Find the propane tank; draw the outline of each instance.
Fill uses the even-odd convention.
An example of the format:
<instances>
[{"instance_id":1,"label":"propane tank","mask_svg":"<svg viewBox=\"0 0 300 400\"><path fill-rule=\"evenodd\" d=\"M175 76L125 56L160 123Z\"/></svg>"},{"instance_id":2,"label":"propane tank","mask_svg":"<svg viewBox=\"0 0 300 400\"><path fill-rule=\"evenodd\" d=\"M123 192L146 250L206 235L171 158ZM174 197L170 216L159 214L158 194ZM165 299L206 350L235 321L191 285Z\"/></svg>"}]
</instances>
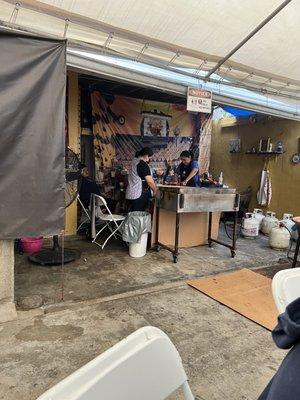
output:
<instances>
[{"instance_id":1,"label":"propane tank","mask_svg":"<svg viewBox=\"0 0 300 400\"><path fill-rule=\"evenodd\" d=\"M266 214L266 215L262 221L261 227L261 231L266 235L269 235L272 228L277 227L279 226L279 222L277 218L276 219L276 215L274 212L268 211Z\"/></svg>"},{"instance_id":2,"label":"propane tank","mask_svg":"<svg viewBox=\"0 0 300 400\"><path fill-rule=\"evenodd\" d=\"M246 238L250 239L254 239L258 236L259 232L259 220L255 218L253 213L246 213L242 223L242 235Z\"/></svg>"},{"instance_id":3,"label":"propane tank","mask_svg":"<svg viewBox=\"0 0 300 400\"><path fill-rule=\"evenodd\" d=\"M293 216L292 214L284 213L283 215L283 219L279 222L282 223L288 229L291 235L292 239L296 241L298 237L297 227L293 220L292 221Z\"/></svg>"},{"instance_id":4,"label":"propane tank","mask_svg":"<svg viewBox=\"0 0 300 400\"><path fill-rule=\"evenodd\" d=\"M259 231L261 228L262 220L263 220L265 216L264 217L263 210L255 208L253 211L254 217L256 219L259 221Z\"/></svg>"},{"instance_id":5,"label":"propane tank","mask_svg":"<svg viewBox=\"0 0 300 400\"><path fill-rule=\"evenodd\" d=\"M284 224L280 223L278 227L273 227L270 232L269 237L269 243L270 247L276 250L285 250L289 247L291 235L288 229Z\"/></svg>"}]
</instances>

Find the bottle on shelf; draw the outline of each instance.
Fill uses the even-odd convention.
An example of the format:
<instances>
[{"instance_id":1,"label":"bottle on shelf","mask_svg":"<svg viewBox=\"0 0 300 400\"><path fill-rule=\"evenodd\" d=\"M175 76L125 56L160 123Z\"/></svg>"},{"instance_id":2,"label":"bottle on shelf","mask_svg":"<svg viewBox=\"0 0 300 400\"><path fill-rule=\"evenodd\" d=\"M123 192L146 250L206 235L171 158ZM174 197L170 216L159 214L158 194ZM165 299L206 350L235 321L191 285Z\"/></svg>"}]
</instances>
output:
<instances>
[{"instance_id":1,"label":"bottle on shelf","mask_svg":"<svg viewBox=\"0 0 300 400\"><path fill-rule=\"evenodd\" d=\"M221 172L219 176L219 177L218 181L220 186L223 185L223 172Z\"/></svg>"}]
</instances>

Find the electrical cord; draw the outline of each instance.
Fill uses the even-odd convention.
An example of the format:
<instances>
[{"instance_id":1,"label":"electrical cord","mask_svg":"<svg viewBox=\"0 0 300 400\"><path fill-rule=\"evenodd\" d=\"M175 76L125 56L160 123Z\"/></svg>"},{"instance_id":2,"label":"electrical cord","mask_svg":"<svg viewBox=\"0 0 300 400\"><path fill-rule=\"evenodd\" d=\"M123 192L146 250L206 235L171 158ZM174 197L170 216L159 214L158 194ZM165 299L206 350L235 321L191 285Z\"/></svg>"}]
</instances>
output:
<instances>
[{"instance_id":1,"label":"electrical cord","mask_svg":"<svg viewBox=\"0 0 300 400\"><path fill-rule=\"evenodd\" d=\"M224 228L225 228L225 232L227 236L230 240L233 240L233 237L231 237L228 231L228 229L227 222L229 221L223 220ZM236 239L238 239L241 235L241 228L242 230L241 224L238 224L238 227Z\"/></svg>"}]
</instances>

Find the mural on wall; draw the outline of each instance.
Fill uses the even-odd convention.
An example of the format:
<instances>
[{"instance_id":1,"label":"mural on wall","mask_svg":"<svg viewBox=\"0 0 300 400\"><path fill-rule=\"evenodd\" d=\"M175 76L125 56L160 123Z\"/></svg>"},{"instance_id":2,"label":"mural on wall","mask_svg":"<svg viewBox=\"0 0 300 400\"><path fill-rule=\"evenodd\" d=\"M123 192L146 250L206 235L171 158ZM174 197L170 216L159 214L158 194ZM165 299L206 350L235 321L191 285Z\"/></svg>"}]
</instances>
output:
<instances>
[{"instance_id":1,"label":"mural on wall","mask_svg":"<svg viewBox=\"0 0 300 400\"><path fill-rule=\"evenodd\" d=\"M209 171L210 165L211 144L212 126L212 116L207 114L201 114L201 122L199 132L200 130L199 137L199 144L198 148L199 152L198 156L197 156L200 167L200 174L205 173L203 172Z\"/></svg>"},{"instance_id":2,"label":"mural on wall","mask_svg":"<svg viewBox=\"0 0 300 400\"><path fill-rule=\"evenodd\" d=\"M210 139L211 119L204 114L195 114L187 112L185 105L170 104L120 96L107 95L94 91L91 95L93 118L93 127L96 169L110 167L116 163L128 169L135 152L145 146L151 146L154 151L153 164L157 167L161 167L167 161L177 160L181 152L188 149L196 150L195 155L203 164L206 168L209 163L209 151L210 147L208 143ZM199 150L199 140L203 148Z\"/></svg>"}]
</instances>

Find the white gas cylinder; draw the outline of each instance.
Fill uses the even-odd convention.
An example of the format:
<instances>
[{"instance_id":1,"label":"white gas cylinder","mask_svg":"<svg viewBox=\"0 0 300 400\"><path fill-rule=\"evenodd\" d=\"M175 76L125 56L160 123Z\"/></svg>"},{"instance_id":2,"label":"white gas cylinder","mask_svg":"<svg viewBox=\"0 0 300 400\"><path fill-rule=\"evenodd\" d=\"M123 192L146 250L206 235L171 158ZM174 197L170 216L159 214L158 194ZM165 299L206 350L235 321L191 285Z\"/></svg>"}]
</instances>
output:
<instances>
[{"instance_id":1,"label":"white gas cylinder","mask_svg":"<svg viewBox=\"0 0 300 400\"><path fill-rule=\"evenodd\" d=\"M242 235L246 238L250 239L254 239L258 236L259 232L259 220L255 218L253 213L246 213L242 223Z\"/></svg>"},{"instance_id":2,"label":"white gas cylinder","mask_svg":"<svg viewBox=\"0 0 300 400\"><path fill-rule=\"evenodd\" d=\"M277 227L275 227L271 229L269 236L269 243L270 247L276 250L285 250L289 247L291 235L287 227L286 227L282 224L281 224Z\"/></svg>"},{"instance_id":3,"label":"white gas cylinder","mask_svg":"<svg viewBox=\"0 0 300 400\"><path fill-rule=\"evenodd\" d=\"M258 220L259 222L259 229L261 229L261 225L262 221L264 218L265 217L263 213L263 210L255 208L254 208L253 212L254 218Z\"/></svg>"},{"instance_id":4,"label":"white gas cylinder","mask_svg":"<svg viewBox=\"0 0 300 400\"><path fill-rule=\"evenodd\" d=\"M266 214L266 215L262 221L261 226L261 230L265 235L269 235L272 228L277 227L279 226L279 222L277 218L276 219L276 215L274 212L268 211Z\"/></svg>"},{"instance_id":5,"label":"white gas cylinder","mask_svg":"<svg viewBox=\"0 0 300 400\"><path fill-rule=\"evenodd\" d=\"M292 214L284 213L283 215L283 219L280 221L289 231L293 240L297 240L298 236L297 228L296 224L292 221L293 216Z\"/></svg>"}]
</instances>

